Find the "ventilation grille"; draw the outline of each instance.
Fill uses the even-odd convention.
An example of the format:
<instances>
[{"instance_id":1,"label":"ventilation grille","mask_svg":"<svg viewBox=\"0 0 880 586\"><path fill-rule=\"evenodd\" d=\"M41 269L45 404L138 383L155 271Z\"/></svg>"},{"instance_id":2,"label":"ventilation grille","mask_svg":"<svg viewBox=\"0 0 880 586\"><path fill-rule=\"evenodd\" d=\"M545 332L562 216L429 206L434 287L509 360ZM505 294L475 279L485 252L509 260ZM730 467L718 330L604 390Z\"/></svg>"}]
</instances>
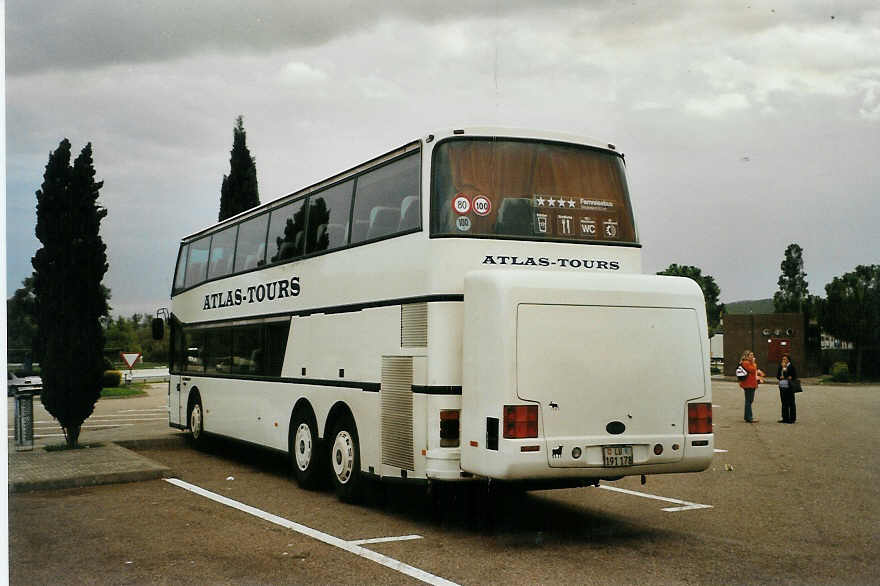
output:
<instances>
[{"instance_id":1,"label":"ventilation grille","mask_svg":"<svg viewBox=\"0 0 880 586\"><path fill-rule=\"evenodd\" d=\"M413 396L412 392L413 362L411 357L387 357L382 357L382 376L380 392L381 408L382 463L407 470L414 470L413 439Z\"/></svg>"},{"instance_id":2,"label":"ventilation grille","mask_svg":"<svg viewBox=\"0 0 880 586\"><path fill-rule=\"evenodd\" d=\"M401 347L427 347L427 303L416 303L412 304L401 305Z\"/></svg>"}]
</instances>

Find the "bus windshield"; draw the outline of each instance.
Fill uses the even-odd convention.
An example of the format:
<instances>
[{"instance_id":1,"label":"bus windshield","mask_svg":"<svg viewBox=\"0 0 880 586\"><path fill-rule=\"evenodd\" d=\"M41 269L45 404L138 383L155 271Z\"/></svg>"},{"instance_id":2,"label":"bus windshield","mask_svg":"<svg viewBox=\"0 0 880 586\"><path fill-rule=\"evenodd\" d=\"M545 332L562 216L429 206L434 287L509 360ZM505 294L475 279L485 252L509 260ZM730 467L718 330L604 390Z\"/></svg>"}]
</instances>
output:
<instances>
[{"instance_id":1,"label":"bus windshield","mask_svg":"<svg viewBox=\"0 0 880 586\"><path fill-rule=\"evenodd\" d=\"M463 138L444 141L434 149L431 194L431 236L467 236L576 242L636 244L637 240L621 156L610 152L567 144L495 138Z\"/></svg>"}]
</instances>

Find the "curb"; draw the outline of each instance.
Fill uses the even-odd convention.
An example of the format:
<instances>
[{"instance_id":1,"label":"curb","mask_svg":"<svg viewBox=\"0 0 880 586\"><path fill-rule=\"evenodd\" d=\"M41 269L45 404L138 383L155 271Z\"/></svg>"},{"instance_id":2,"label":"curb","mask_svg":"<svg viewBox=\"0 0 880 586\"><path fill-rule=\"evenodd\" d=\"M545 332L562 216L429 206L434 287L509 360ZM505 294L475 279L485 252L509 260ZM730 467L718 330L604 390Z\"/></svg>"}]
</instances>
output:
<instances>
[{"instance_id":1,"label":"curb","mask_svg":"<svg viewBox=\"0 0 880 586\"><path fill-rule=\"evenodd\" d=\"M9 493L75 488L108 484L145 481L174 476L171 469L114 442L94 447L71 451L48 452L43 449L37 449L31 452L9 452L9 476L8 489ZM166 445L183 446L182 442L175 438L151 440L135 440L131 443L138 445Z\"/></svg>"}]
</instances>

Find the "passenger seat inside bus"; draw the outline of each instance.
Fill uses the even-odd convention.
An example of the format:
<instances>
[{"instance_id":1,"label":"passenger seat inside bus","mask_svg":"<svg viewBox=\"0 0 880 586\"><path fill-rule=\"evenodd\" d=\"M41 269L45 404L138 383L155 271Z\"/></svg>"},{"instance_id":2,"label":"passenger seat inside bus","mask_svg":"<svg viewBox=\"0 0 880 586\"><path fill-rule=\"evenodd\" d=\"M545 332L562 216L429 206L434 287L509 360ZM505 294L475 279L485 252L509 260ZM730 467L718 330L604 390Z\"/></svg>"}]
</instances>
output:
<instances>
[{"instance_id":1,"label":"passenger seat inside bus","mask_svg":"<svg viewBox=\"0 0 880 586\"><path fill-rule=\"evenodd\" d=\"M407 196L402 200L400 210L400 221L397 230L402 232L414 228L418 227L420 219L419 216L420 207L418 204L418 196Z\"/></svg>"},{"instance_id":2,"label":"passenger seat inside bus","mask_svg":"<svg viewBox=\"0 0 880 586\"><path fill-rule=\"evenodd\" d=\"M532 235L532 202L531 198L517 198L509 197L503 199L498 215L496 226L496 233L500 234L521 235Z\"/></svg>"},{"instance_id":3,"label":"passenger seat inside bus","mask_svg":"<svg viewBox=\"0 0 880 586\"><path fill-rule=\"evenodd\" d=\"M341 224L327 223L329 224L322 224L318 227L316 235L316 250L323 250L337 247L345 244L345 226ZM322 238L326 235L328 240L325 248L319 248Z\"/></svg>"},{"instance_id":4,"label":"passenger seat inside bus","mask_svg":"<svg viewBox=\"0 0 880 586\"><path fill-rule=\"evenodd\" d=\"M369 226L366 238L370 239L383 236L394 233L397 229L400 222L400 209L394 207L376 206L371 209L370 215Z\"/></svg>"}]
</instances>

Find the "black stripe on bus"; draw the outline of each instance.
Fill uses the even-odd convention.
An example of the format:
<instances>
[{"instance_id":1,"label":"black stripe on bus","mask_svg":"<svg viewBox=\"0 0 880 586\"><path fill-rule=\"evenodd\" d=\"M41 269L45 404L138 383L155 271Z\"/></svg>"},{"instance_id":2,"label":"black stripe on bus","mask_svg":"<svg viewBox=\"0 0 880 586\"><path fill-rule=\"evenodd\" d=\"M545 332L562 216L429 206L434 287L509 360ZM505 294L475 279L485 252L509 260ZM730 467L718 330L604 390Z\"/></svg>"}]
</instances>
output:
<instances>
[{"instance_id":1,"label":"black stripe on bus","mask_svg":"<svg viewBox=\"0 0 880 586\"><path fill-rule=\"evenodd\" d=\"M412 392L417 394L436 395L456 395L460 396L462 393L462 386L440 386L432 385L434 386L412 385Z\"/></svg>"},{"instance_id":2,"label":"black stripe on bus","mask_svg":"<svg viewBox=\"0 0 880 586\"><path fill-rule=\"evenodd\" d=\"M259 376L247 375L234 375L207 373L190 373L185 374L185 378L196 377L204 378L225 379L270 382L278 382L316 386L335 387L360 389L365 392L380 392L381 383L358 381L350 381L327 379ZM461 396L462 392L462 386L412 385L412 392L416 394ZM174 375L179 375L184 373L170 373ZM197 381L192 385L197 387Z\"/></svg>"}]
</instances>

